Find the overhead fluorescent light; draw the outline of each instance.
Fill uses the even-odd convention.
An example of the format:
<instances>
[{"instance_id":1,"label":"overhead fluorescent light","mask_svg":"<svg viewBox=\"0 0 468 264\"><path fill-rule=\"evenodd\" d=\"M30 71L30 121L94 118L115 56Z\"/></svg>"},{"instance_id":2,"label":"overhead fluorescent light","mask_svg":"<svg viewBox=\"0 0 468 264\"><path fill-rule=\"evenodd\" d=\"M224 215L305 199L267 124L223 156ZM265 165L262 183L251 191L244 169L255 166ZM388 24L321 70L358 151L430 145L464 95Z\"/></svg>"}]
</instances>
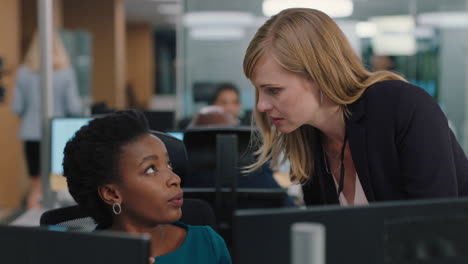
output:
<instances>
[{"instance_id":1,"label":"overhead fluorescent light","mask_svg":"<svg viewBox=\"0 0 468 264\"><path fill-rule=\"evenodd\" d=\"M351 15L353 11L353 4L352 0L263 0L263 14L269 17L274 15L285 9L292 8L310 8L319 10L325 13L331 17L346 17Z\"/></svg>"},{"instance_id":2,"label":"overhead fluorescent light","mask_svg":"<svg viewBox=\"0 0 468 264\"><path fill-rule=\"evenodd\" d=\"M245 29L238 27L209 27L207 28L193 28L189 30L189 35L192 39L199 40L232 40L241 39L245 34Z\"/></svg>"},{"instance_id":3,"label":"overhead fluorescent light","mask_svg":"<svg viewBox=\"0 0 468 264\"><path fill-rule=\"evenodd\" d=\"M427 26L417 26L414 33L416 38L419 39L432 39L434 36L435 35L434 28Z\"/></svg>"},{"instance_id":4,"label":"overhead fluorescent light","mask_svg":"<svg viewBox=\"0 0 468 264\"><path fill-rule=\"evenodd\" d=\"M422 13L417 16L417 20L418 24L444 28L453 28L468 27L468 13L461 11L454 11L452 12L442 12Z\"/></svg>"},{"instance_id":5,"label":"overhead fluorescent light","mask_svg":"<svg viewBox=\"0 0 468 264\"><path fill-rule=\"evenodd\" d=\"M223 25L234 26L239 26L243 27L252 25L255 21L255 17L251 13L245 12L227 12L222 11L214 12L205 11L201 12L190 12L185 14L183 18L184 24L189 27L210 26L219 26Z\"/></svg>"},{"instance_id":6,"label":"overhead fluorescent light","mask_svg":"<svg viewBox=\"0 0 468 264\"><path fill-rule=\"evenodd\" d=\"M162 3L158 5L157 9L159 13L166 15L175 15L181 13L181 5L175 2L171 3Z\"/></svg>"},{"instance_id":7,"label":"overhead fluorescent light","mask_svg":"<svg viewBox=\"0 0 468 264\"><path fill-rule=\"evenodd\" d=\"M245 28L250 27L255 24L257 18L250 13L244 12L190 12L184 15L183 20L184 25L189 28L189 36L194 39L199 40L233 40L243 38L245 33Z\"/></svg>"},{"instance_id":8,"label":"overhead fluorescent light","mask_svg":"<svg viewBox=\"0 0 468 264\"><path fill-rule=\"evenodd\" d=\"M371 22L364 21L362 22L358 22L356 25L356 34L361 38L369 38L375 36L376 32L377 32L377 28L376 24Z\"/></svg>"},{"instance_id":9,"label":"overhead fluorescent light","mask_svg":"<svg viewBox=\"0 0 468 264\"><path fill-rule=\"evenodd\" d=\"M379 17L372 17L368 20L376 25L376 34L371 38L373 48L376 55L414 55L416 52L415 22L412 16L383 16Z\"/></svg>"}]
</instances>

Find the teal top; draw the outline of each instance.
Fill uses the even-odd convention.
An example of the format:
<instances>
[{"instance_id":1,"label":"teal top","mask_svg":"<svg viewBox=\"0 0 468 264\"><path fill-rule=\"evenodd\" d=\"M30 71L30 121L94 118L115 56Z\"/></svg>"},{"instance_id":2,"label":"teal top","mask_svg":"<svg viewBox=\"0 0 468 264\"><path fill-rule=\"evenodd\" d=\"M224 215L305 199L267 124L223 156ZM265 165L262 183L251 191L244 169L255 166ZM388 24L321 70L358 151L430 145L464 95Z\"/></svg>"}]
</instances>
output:
<instances>
[{"instance_id":1,"label":"teal top","mask_svg":"<svg viewBox=\"0 0 468 264\"><path fill-rule=\"evenodd\" d=\"M178 221L173 224L187 229L187 234L184 242L177 250L155 258L155 264L180 264L184 263L199 264L230 264L232 263L230 255L226 245L224 239L209 226L191 226Z\"/></svg>"}]
</instances>

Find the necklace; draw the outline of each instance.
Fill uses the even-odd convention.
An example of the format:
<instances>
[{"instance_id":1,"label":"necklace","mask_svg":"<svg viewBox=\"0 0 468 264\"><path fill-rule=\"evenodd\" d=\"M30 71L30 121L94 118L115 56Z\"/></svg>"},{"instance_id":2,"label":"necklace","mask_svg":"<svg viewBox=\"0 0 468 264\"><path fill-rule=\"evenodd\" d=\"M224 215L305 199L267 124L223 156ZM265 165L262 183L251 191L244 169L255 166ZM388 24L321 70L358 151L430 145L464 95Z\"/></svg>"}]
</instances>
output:
<instances>
[{"instance_id":1,"label":"necklace","mask_svg":"<svg viewBox=\"0 0 468 264\"><path fill-rule=\"evenodd\" d=\"M332 169L330 169L328 162L329 157L331 159L337 160L339 158L338 154L336 157L332 157L325 149L323 145L322 146L322 147L324 151L325 155L324 156L324 160L326 172L329 174L333 174L333 172L340 168L340 163L338 163L336 167Z\"/></svg>"},{"instance_id":2,"label":"necklace","mask_svg":"<svg viewBox=\"0 0 468 264\"><path fill-rule=\"evenodd\" d=\"M340 161L338 166L335 170L339 168L340 168L340 176L339 180L337 193L338 195L339 196L343 189L344 185L344 177L345 173L344 162L344 154L347 141L347 133L345 133L343 144L341 150L340 157ZM327 159L326 155L329 156L322 144L322 148L324 152L324 159L327 173L330 174L331 174L330 169L328 165Z\"/></svg>"}]
</instances>

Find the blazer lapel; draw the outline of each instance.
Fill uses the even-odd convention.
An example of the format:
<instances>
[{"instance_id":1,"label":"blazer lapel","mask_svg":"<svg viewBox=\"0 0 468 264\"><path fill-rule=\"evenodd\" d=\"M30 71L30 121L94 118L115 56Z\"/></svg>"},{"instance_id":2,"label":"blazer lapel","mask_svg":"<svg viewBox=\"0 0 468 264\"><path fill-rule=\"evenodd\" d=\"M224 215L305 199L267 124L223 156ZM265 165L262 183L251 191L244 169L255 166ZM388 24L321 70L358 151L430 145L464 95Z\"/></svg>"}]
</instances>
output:
<instances>
[{"instance_id":1,"label":"blazer lapel","mask_svg":"<svg viewBox=\"0 0 468 264\"><path fill-rule=\"evenodd\" d=\"M351 153L358 176L368 201L375 201L375 197L370 179L369 170L369 165L367 155L366 129L364 120L365 112L365 105L366 97L363 96L350 106L351 116L346 121L346 132L348 137Z\"/></svg>"},{"instance_id":2,"label":"blazer lapel","mask_svg":"<svg viewBox=\"0 0 468 264\"><path fill-rule=\"evenodd\" d=\"M303 185L302 187L304 194L304 200L308 206L315 205L335 204L339 204L339 202L335 185L332 176L326 172L324 161L323 149L322 148L320 132L317 129L314 134L314 143L312 148L314 155L314 167L315 165L314 173L311 177L308 182Z\"/></svg>"}]
</instances>

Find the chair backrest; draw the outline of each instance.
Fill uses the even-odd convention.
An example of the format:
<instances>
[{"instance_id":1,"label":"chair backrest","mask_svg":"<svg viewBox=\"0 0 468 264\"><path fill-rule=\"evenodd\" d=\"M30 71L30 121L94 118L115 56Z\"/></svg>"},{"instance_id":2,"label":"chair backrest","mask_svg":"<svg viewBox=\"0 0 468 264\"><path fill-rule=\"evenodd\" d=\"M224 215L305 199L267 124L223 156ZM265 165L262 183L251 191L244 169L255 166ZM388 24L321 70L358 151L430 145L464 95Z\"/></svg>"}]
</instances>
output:
<instances>
[{"instance_id":1,"label":"chair backrest","mask_svg":"<svg viewBox=\"0 0 468 264\"><path fill-rule=\"evenodd\" d=\"M216 183L215 181L216 177L217 165L227 164L222 161L228 158L230 153L217 153L219 150L219 136L234 135L237 140L237 153L233 154L237 157L237 164L232 165L234 172L228 175L237 175L237 187L242 188L281 188L273 177L273 172L268 163L264 164L262 167L255 171L246 175L241 172L242 168L253 163L256 159L254 154L255 148L250 147L251 127L203 127L187 129L184 134L184 143L186 147L188 156L188 163L190 167L190 174L184 183L184 187L205 188L215 187ZM222 187L232 187L233 179L227 179L225 175L221 175L221 183ZM224 171L223 174L229 174ZM231 145L231 142L226 143Z\"/></svg>"},{"instance_id":2,"label":"chair backrest","mask_svg":"<svg viewBox=\"0 0 468 264\"><path fill-rule=\"evenodd\" d=\"M187 149L191 175L185 182L185 187L211 187L215 186L215 176L216 166L219 158L232 153L217 153L218 135L234 135L237 139L237 162L235 169L235 175L241 175L240 168L253 163L255 161L254 152L249 146L251 131L250 127L201 127L187 129L184 134L184 143ZM229 187L224 180L223 185Z\"/></svg>"},{"instance_id":3,"label":"chair backrest","mask_svg":"<svg viewBox=\"0 0 468 264\"><path fill-rule=\"evenodd\" d=\"M214 210L208 202L200 199L184 198L184 203L182 207L182 216L180 220L186 224L195 225L206 225L210 226L216 230L217 228L216 223L216 219Z\"/></svg>"},{"instance_id":4,"label":"chair backrest","mask_svg":"<svg viewBox=\"0 0 468 264\"><path fill-rule=\"evenodd\" d=\"M49 210L43 213L40 218L40 225L45 226L54 225L66 227L70 230L85 231L93 231L97 226L93 219L87 214L87 212L77 205ZM214 229L216 229L216 219L213 208L205 201L197 199L193 199L185 198L182 208L182 216L180 221L190 225L206 225L210 226Z\"/></svg>"},{"instance_id":5,"label":"chair backrest","mask_svg":"<svg viewBox=\"0 0 468 264\"><path fill-rule=\"evenodd\" d=\"M171 130L175 128L175 112L173 111L143 111L143 113L147 119L150 129L159 131L163 131L165 132Z\"/></svg>"},{"instance_id":6,"label":"chair backrest","mask_svg":"<svg viewBox=\"0 0 468 264\"><path fill-rule=\"evenodd\" d=\"M218 223L218 231L229 246L231 241L232 212L238 208L251 208L282 207L285 203L287 194L274 180L272 171L267 165L254 172L245 175L241 172L241 168L254 162L256 158L254 154L255 150L250 147L251 127L196 127L185 130L184 137L184 142L187 149L190 167L190 176L186 179L184 187L187 197L198 198L208 201L214 209Z\"/></svg>"},{"instance_id":7,"label":"chair backrest","mask_svg":"<svg viewBox=\"0 0 468 264\"><path fill-rule=\"evenodd\" d=\"M87 231L92 232L97 226L93 219L81 208L77 204L72 206L65 207L49 210L43 213L40 218L40 225L45 226L54 225L66 227L68 230Z\"/></svg>"},{"instance_id":8,"label":"chair backrest","mask_svg":"<svg viewBox=\"0 0 468 264\"><path fill-rule=\"evenodd\" d=\"M158 137L165 145L167 149L174 171L181 179L183 185L189 171L189 166L187 152L184 142L180 140L175 137L170 135L163 132L155 131L151 131L154 135Z\"/></svg>"}]
</instances>

